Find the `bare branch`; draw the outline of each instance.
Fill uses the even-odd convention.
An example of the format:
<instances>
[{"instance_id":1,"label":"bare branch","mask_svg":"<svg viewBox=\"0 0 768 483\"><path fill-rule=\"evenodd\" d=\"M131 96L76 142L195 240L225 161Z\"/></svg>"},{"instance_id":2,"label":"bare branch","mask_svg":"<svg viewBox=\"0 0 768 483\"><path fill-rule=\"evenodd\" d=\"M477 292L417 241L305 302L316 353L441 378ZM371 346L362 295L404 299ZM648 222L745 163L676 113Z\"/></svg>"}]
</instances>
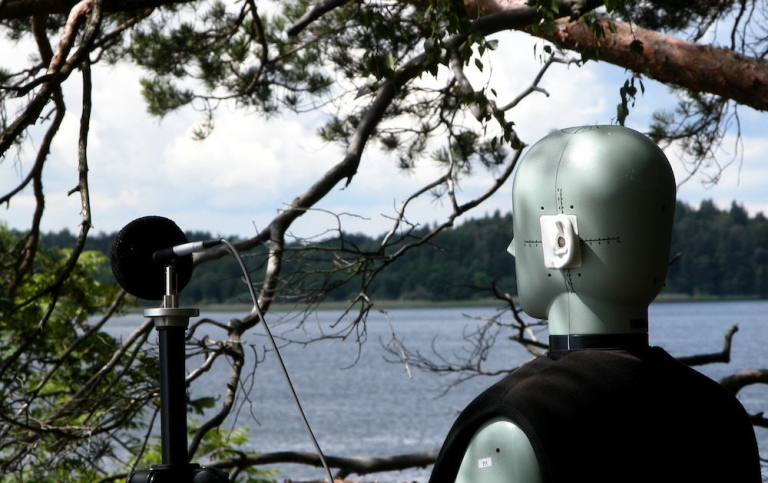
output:
<instances>
[{"instance_id":1,"label":"bare branch","mask_svg":"<svg viewBox=\"0 0 768 483\"><path fill-rule=\"evenodd\" d=\"M734 325L727 332L724 337L724 345L722 351L718 353L704 354L678 358L679 361L690 366L698 366L713 363L726 363L730 362L731 347L733 335L738 331L738 326Z\"/></svg>"},{"instance_id":2,"label":"bare branch","mask_svg":"<svg viewBox=\"0 0 768 483\"><path fill-rule=\"evenodd\" d=\"M298 20L291 26L286 31L289 36L295 36L302 32L308 25L321 17L328 12L349 2L351 0L328 0L320 4L314 6L308 11Z\"/></svg>"},{"instance_id":3,"label":"bare branch","mask_svg":"<svg viewBox=\"0 0 768 483\"><path fill-rule=\"evenodd\" d=\"M336 477L343 478L351 474L364 475L374 473L425 467L434 463L438 452L435 450L421 453L399 455L379 458L326 456L326 461L330 467L339 469ZM318 467L322 466L319 458L315 453L297 452L278 452L265 454L242 454L237 457L215 461L206 466L215 468L228 469L287 463L298 463Z\"/></svg>"}]
</instances>

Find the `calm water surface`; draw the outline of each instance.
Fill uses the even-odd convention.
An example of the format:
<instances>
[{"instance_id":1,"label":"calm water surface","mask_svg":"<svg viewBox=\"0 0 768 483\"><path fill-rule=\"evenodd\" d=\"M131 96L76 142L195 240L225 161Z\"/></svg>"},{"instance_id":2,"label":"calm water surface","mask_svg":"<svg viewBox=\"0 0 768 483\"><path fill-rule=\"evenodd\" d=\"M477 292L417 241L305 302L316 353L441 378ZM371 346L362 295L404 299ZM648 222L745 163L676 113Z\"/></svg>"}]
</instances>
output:
<instances>
[{"instance_id":1,"label":"calm water surface","mask_svg":"<svg viewBox=\"0 0 768 483\"><path fill-rule=\"evenodd\" d=\"M475 378L446 390L455 379L450 376L423 371L397 359L386 347L392 347L393 335L411 352L418 351L440 363L434 351L449 359L463 355L468 347L464 335L497 311L493 308L398 309L374 314L369 318L364 335L368 341L359 346L351 336L346 341L330 340L304 345L287 345L280 351L312 429L325 455L344 456L389 456L437 449L460 411L475 397L499 378ZM749 369L768 368L768 301L738 302L668 302L652 304L650 311L650 343L666 348L674 357L722 351L725 333L735 324L739 329L733 340L732 361L728 364L714 364L696 368L714 379ZM237 415L229 418L221 429L248 427L251 438L247 449L264 453L289 450L314 452L314 448L301 422L276 358L260 328L244 338L249 350L248 396L241 392ZM322 310L316 314L312 323L299 330L295 321L280 321L280 314L267 314L273 332L299 341L323 331L330 332L340 313ZM500 336L496 349L487 362L489 369L514 367L531 357L520 348ZM365 476L366 481L426 483L430 473L427 468ZM751 413L768 410L768 388L751 387L740 391L739 398ZM222 361L202 386L195 388L192 397L220 394L229 369ZM322 470L296 465L284 465L276 479L323 479ZM114 334L127 335L140 324L141 316L128 316L114 321L110 329ZM763 455L768 453L768 431L757 429ZM204 313L200 315L225 322L237 314ZM212 331L211 338L224 337ZM537 336L546 341L546 332Z\"/></svg>"}]
</instances>

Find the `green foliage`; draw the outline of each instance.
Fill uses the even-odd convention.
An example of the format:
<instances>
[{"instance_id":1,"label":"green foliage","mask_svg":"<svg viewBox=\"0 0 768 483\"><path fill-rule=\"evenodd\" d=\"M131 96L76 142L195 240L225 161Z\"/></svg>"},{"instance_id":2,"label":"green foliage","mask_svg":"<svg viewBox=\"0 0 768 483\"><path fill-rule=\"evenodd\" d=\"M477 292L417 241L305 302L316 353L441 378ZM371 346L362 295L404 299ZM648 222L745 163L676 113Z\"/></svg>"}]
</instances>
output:
<instances>
[{"instance_id":1,"label":"green foliage","mask_svg":"<svg viewBox=\"0 0 768 483\"><path fill-rule=\"evenodd\" d=\"M768 261L765 255L768 251L768 221L761 213L750 219L744 208L734 202L728 210L721 211L710 201L703 201L698 211L679 203L677 207L672 252L683 254L670 268L666 291L696 296L701 295L731 296L748 295L763 298L768 297Z\"/></svg>"},{"instance_id":2,"label":"green foliage","mask_svg":"<svg viewBox=\"0 0 768 483\"><path fill-rule=\"evenodd\" d=\"M437 163L452 166L453 170L467 176L472 174L474 167L479 165L490 169L502 165L507 158L508 152L500 145L492 140L482 140L474 130L460 130L452 140L450 149L439 149L433 154L433 158Z\"/></svg>"},{"instance_id":3,"label":"green foliage","mask_svg":"<svg viewBox=\"0 0 768 483\"><path fill-rule=\"evenodd\" d=\"M152 408L157 397L158 359L150 348L123 346L123 342L103 331L98 315L103 315L116 298L119 287L103 272L109 265L107 257L114 236L98 235L85 244L93 249L82 251L68 277L62 279L60 275L71 259L74 236L65 231L47 236L36 252L33 270L11 289L18 253L26 244L27 236L0 225L0 279L5 282L0 306L3 328L0 334L0 385L5 400L0 410L3 423L0 427L0 461L5 469L0 482L34 481L48 483L99 481L113 471L119 476L133 466L147 468L163 460L158 439L146 444L144 437L153 419L145 414L146 408ZM216 459L237 453L248 441L248 431L237 429L227 433L216 430L205 432L196 456L197 460ZM202 416L216 404L214 397L203 397L190 401L189 410ZM240 473L243 481L266 482L273 473L244 467ZM189 434L197 428L193 420Z\"/></svg>"},{"instance_id":4,"label":"green foliage","mask_svg":"<svg viewBox=\"0 0 768 483\"><path fill-rule=\"evenodd\" d=\"M555 20L558 16L559 10L557 0L536 0L530 3L535 4L542 17L540 22L537 24L532 26L534 32L550 33L556 28Z\"/></svg>"},{"instance_id":5,"label":"green foliage","mask_svg":"<svg viewBox=\"0 0 768 483\"><path fill-rule=\"evenodd\" d=\"M140 83L142 87L142 92L147 102L147 111L151 114L161 117L190 102L193 97L190 91L179 89L166 79L161 78L153 80L142 79Z\"/></svg>"},{"instance_id":6,"label":"green foliage","mask_svg":"<svg viewBox=\"0 0 768 483\"><path fill-rule=\"evenodd\" d=\"M206 432L202 440L198 450L199 461L202 466L206 466L206 462L229 458L247 453L253 454L247 447L250 442L250 432L248 428L237 427L229 431L215 430ZM278 470L263 470L252 467L245 467L238 473L238 480L247 483L276 483L272 477L277 474ZM148 444L145 451L135 466L139 468L149 468L162 460L162 446L159 438L153 438L152 442ZM190 438L200 426L195 420L190 420L188 429Z\"/></svg>"},{"instance_id":7,"label":"green foliage","mask_svg":"<svg viewBox=\"0 0 768 483\"><path fill-rule=\"evenodd\" d=\"M645 89L641 79L635 75L625 81L619 92L621 101L617 106L617 120L618 124L623 126L630 112L630 106L634 107L638 89L635 84L638 83L641 92L644 93Z\"/></svg>"},{"instance_id":8,"label":"green foliage","mask_svg":"<svg viewBox=\"0 0 768 483\"><path fill-rule=\"evenodd\" d=\"M510 214L502 215L498 212L489 217L469 221L443 232L421 249L409 251L395 263L378 273L367 294L374 298L389 300L424 300L435 301L470 300L492 296L490 289L493 283L502 291L516 295L514 260L506 251L512 237ZM762 214L752 217L735 202L728 211L722 211L706 200L698 210L681 202L677 203L672 255L682 254L671 266L664 292L703 296L743 296L768 297L768 222ZM387 257L412 239L427 232L428 226L415 231L382 252L380 248L381 238L347 234L309 246L304 243L287 245L283 270L283 293L278 302L304 297L324 286L333 287L324 299L335 301L351 300L358 294L366 277L366 271L375 270L387 263ZM182 294L188 304L250 303L236 260L225 258L196 267L192 279ZM251 270L258 272L266 262L266 250L251 253L247 258ZM114 235L101 234L90 242L101 247L109 246ZM187 233L189 240L202 240L212 238L207 232ZM111 281L111 274L101 281Z\"/></svg>"},{"instance_id":9,"label":"green foliage","mask_svg":"<svg viewBox=\"0 0 768 483\"><path fill-rule=\"evenodd\" d=\"M246 453L254 453L248 451L247 447L250 442L250 431L246 428L238 427L228 431L216 430L207 432L201 443L199 451L201 461L214 461L218 459L229 458ZM238 481L242 480L246 483L275 483L274 479L269 477L277 474L278 470L261 470L254 467L244 467L238 476ZM190 425L190 430L193 431L198 428L193 420Z\"/></svg>"},{"instance_id":10,"label":"green foliage","mask_svg":"<svg viewBox=\"0 0 768 483\"><path fill-rule=\"evenodd\" d=\"M418 83L421 74L437 75L455 54L466 64L484 68L483 55L498 44L474 31L462 1L430 1L426 7L416 7L404 1L384 4L352 2L337 6L324 14L322 22L314 22L286 37L283 32L315 5L304 0L281 3L281 8L268 16L224 7L221 2L193 2L169 9L136 27L124 52L148 73L141 86L151 114L161 116L190 103L200 107L205 117L196 133L198 138L204 138L215 125L213 112L222 101L236 98L237 104L268 114L284 109L300 112L335 99L344 108L329 114L327 124L318 129L321 139L346 145L367 112L358 103L342 102L347 87L331 89L342 78L358 91L357 99L375 94L383 82L396 82L395 96L371 136L398 159L401 168L407 169L431 155L429 140L437 136L454 140L462 133L454 133L457 114L470 104L486 109L490 102L483 91L469 95L454 88L436 90ZM479 135L470 149L485 154L473 157L487 167L495 164L495 149L502 145L520 146L510 124L504 118L504 113L498 110L482 121L497 121L499 134L488 130L490 141ZM405 65L420 54L425 56L402 81L394 81ZM425 116L429 112L443 111L440 116ZM456 175L469 172L457 169Z\"/></svg>"},{"instance_id":11,"label":"green foliage","mask_svg":"<svg viewBox=\"0 0 768 483\"><path fill-rule=\"evenodd\" d=\"M148 362L139 356L131 361L132 370L117 378L94 379L120 346L120 342L93 325L91 316L105 312L118 293L114 284L100 281L97 273L107 262L106 255L96 251L82 252L68 278L60 278L70 260L71 250L41 247L36 253L33 268L15 284L4 285L2 311L3 329L0 333L0 388L4 396L4 403L0 408L3 420L0 459L9 473L0 477L0 481L25 481L66 482L95 481L100 472L100 461L114 457L117 447L108 434L109 428L137 413L136 394L147 386ZM8 282L15 277L13 262L27 237L0 226L0 246L4 263L0 267L0 278ZM136 427L130 423L125 427Z\"/></svg>"}]
</instances>

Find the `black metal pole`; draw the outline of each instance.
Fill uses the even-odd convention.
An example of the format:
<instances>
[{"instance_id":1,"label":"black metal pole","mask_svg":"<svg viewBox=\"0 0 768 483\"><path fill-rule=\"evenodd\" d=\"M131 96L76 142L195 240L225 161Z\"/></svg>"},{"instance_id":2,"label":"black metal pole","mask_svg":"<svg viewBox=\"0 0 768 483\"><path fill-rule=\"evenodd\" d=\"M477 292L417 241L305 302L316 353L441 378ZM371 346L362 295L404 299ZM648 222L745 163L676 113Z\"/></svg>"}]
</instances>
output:
<instances>
[{"instance_id":1,"label":"black metal pole","mask_svg":"<svg viewBox=\"0 0 768 483\"><path fill-rule=\"evenodd\" d=\"M186 468L188 461L187 436L187 429L185 367L185 327L171 326L158 326L160 358L161 419L162 462L170 467L173 472Z\"/></svg>"}]
</instances>

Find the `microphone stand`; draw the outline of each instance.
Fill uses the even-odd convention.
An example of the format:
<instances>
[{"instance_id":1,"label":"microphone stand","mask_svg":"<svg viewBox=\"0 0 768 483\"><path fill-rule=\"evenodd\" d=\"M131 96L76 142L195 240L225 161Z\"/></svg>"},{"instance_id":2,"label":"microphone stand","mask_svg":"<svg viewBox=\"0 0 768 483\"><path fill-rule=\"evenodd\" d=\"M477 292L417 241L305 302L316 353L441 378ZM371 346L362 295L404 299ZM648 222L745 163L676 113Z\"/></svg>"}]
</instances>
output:
<instances>
[{"instance_id":1,"label":"microphone stand","mask_svg":"<svg viewBox=\"0 0 768 483\"><path fill-rule=\"evenodd\" d=\"M185 333L191 317L200 315L197 308L179 308L175 270L173 260L166 268L165 273L166 293L161 307L144 311L145 316L153 319L159 338L161 415L161 430L162 464L152 465L149 470L134 470L127 479L127 483L229 483L228 473L214 468L205 468L189 462L187 443L187 398L185 376Z\"/></svg>"}]
</instances>

